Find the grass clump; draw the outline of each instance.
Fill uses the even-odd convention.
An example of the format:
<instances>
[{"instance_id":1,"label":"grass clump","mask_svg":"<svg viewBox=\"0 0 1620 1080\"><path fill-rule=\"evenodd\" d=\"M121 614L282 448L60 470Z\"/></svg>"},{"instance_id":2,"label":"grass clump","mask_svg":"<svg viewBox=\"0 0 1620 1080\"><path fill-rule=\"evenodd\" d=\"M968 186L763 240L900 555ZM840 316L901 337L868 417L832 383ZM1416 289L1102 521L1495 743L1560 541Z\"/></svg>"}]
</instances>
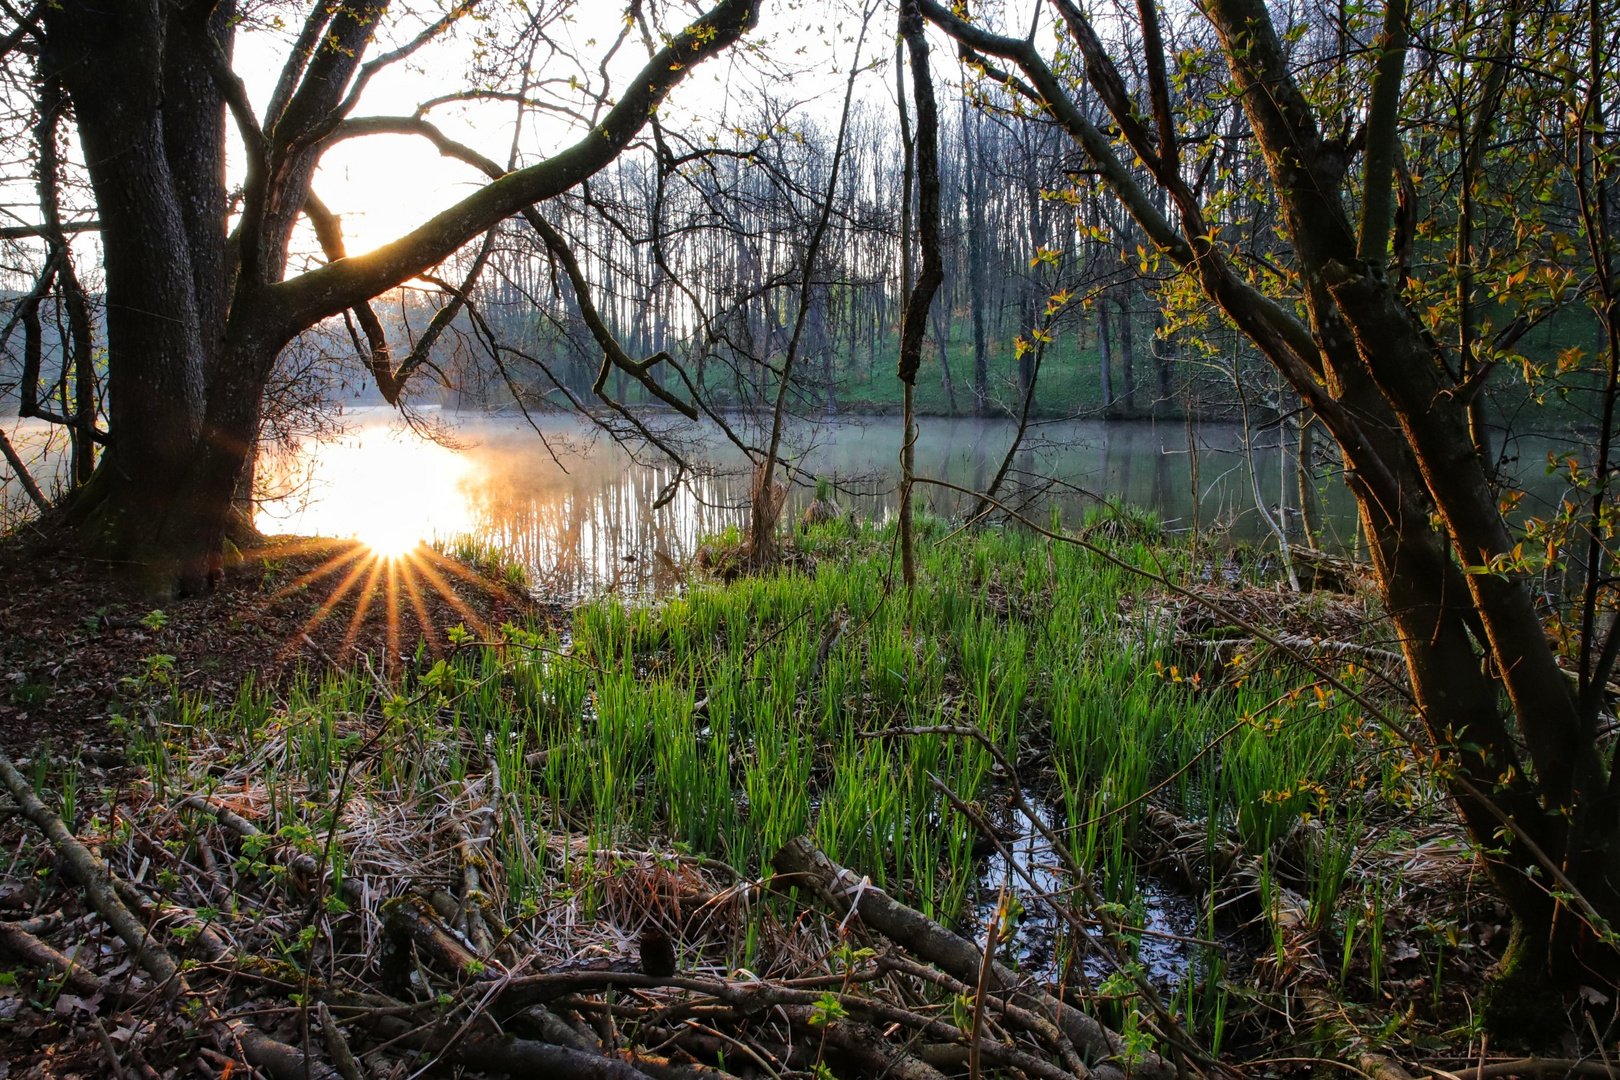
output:
<instances>
[{"instance_id":1,"label":"grass clump","mask_svg":"<svg viewBox=\"0 0 1620 1080\"><path fill-rule=\"evenodd\" d=\"M1212 1046L1231 1042L1233 1025L1265 1026L1269 1005L1231 992L1235 971L1288 969L1287 942L1238 944L1218 901L1214 853L1231 847L1258 859L1260 898L1299 893L1342 989L1376 998L1396 977L1383 958L1392 936L1434 972L1429 1013L1440 1016L1445 966L1470 948L1456 926L1420 933L1390 914L1402 877L1385 873L1366 891L1368 859L1412 845L1387 824L1433 796L1355 701L1285 659L1233 639L1234 627L1125 566L1149 567L1166 580L1200 588L1201 554L1167 540L1151 517L1109 508L1085 525L1094 550L1011 528L958 531L931 517L919 519L918 587L900 588L892 524L862 523L842 515L800 531L797 569L690 580L682 592L654 604L606 598L578 606L563 625L504 626L480 643L454 631L442 656L422 649L389 684L367 666L296 682L274 693L247 684L232 705L214 706L163 690L162 671L150 676L157 705L128 719L131 750L160 801L223 782L252 804L265 829L349 874L377 876L379 862L405 863L412 838L402 822L442 814L446 801L477 800L492 814L485 860L495 911L543 912L563 904L586 921L623 909L613 869L623 852L659 848L757 880L783 842L806 833L831 857L897 898L979 937L985 915L986 855L1017 832L1008 797L1018 794L988 747L951 729L977 727L1007 761L1150 970L1165 882L1192 891L1193 923L1179 927L1175 971L1149 970L1171 995L1171 1007ZM1059 982L1109 976L1086 968L1085 946L1052 911L1073 884L1054 881L1055 896L1025 895L1020 910L1050 929L1046 950L1011 953ZM1266 603L1291 618L1348 624L1350 599L1286 599L1268 585L1221 581L1213 594L1246 614ZM1201 830L1202 853L1182 854L1174 874L1144 859L1142 837L1150 814L1168 814ZM718 964L755 970L768 943L761 908L747 909ZM1353 661L1333 660L1335 678L1359 693L1379 694L1380 679ZM1130 1000L1130 977L1116 977L1105 995ZM474 565L491 564L468 546L447 552ZM1135 1031L1132 1008L1120 1004L1117 1027ZM741 545L737 533L710 543L720 553Z\"/></svg>"}]
</instances>

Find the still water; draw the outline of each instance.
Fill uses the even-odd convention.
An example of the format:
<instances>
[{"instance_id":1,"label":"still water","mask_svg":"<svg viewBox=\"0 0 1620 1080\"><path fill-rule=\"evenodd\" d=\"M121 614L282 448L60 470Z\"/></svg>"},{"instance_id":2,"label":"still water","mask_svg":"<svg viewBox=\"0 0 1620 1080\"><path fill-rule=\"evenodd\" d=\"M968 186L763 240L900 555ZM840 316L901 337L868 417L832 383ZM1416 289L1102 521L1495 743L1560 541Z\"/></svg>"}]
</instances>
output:
<instances>
[{"instance_id":1,"label":"still water","mask_svg":"<svg viewBox=\"0 0 1620 1080\"><path fill-rule=\"evenodd\" d=\"M290 459L261 462L261 485L275 495L260 506L256 522L263 532L359 538L386 553L469 534L524 564L541 592L566 600L599 592L644 593L670 585L671 567L692 558L704 537L745 524L750 478L746 455L712 431L696 430L690 461L705 464L664 508L652 508L672 469L636 463L623 449L563 416L534 417L538 430L520 417L426 412L433 438L425 438L388 408L345 409L343 435L334 441L308 445ZM1298 526L1293 447L1280 447L1275 429L1257 434L1248 450L1236 425L1201 424L1191 443L1182 423L1065 421L1032 426L1004 490L1009 501L1043 524L1055 510L1071 526L1108 496L1154 510L1171 530L1191 528L1196 475L1199 527L1229 541L1265 539L1269 528L1256 509L1257 495L1275 521L1280 506ZM798 478L788 506L795 517L811 499L816 476L836 484L838 501L852 513L882 519L895 509L901 426L896 416L797 426L788 438ZM993 478L1016 430L1008 421L924 417L916 449L917 474L978 490ZM63 463L59 436L37 421L1 421L47 491L59 482ZM1324 478L1320 482L1326 546L1348 548L1355 534L1352 503L1341 482ZM946 517L967 511L967 496L922 484L918 504ZM7 468L0 521L17 521L29 506ZM752 444L765 442L762 434L737 427Z\"/></svg>"},{"instance_id":2,"label":"still water","mask_svg":"<svg viewBox=\"0 0 1620 1080\"><path fill-rule=\"evenodd\" d=\"M359 538L387 554L406 550L421 542L472 535L525 565L539 591L565 600L601 592L644 593L668 586L671 568L691 558L705 537L745 523L750 479L746 456L714 431L697 430L689 461L702 464L667 505L653 509L671 467L636 463L626 451L566 417L514 417L427 412L433 437L425 437L387 408L357 407L344 412L344 435L284 459L261 462L261 485L273 495L258 508L257 523L263 532ZM1255 435L1248 450L1236 425L1200 424L1192 437L1180 422L1063 421L1032 425L1003 491L1009 502L1044 524L1055 512L1073 526L1105 496L1154 510L1169 529L1191 528L1196 477L1199 528L1231 541L1266 539L1269 525L1256 510L1257 495L1274 521L1282 510L1298 526L1293 446L1280 446L1275 430ZM798 479L788 505L795 517L812 498L815 477L833 481L839 503L852 513L883 519L895 509L901 432L898 417L876 417L797 426L788 437ZM1009 421L924 417L916 449L917 474L978 490L992 480L1016 432ZM11 437L47 491L60 481L61 451L42 422L4 420ZM1354 541L1353 505L1341 482L1319 479L1326 545L1343 549ZM968 497L921 484L917 504L947 517L967 511ZM27 509L26 497L6 470L1 518L15 522ZM738 427L752 443L764 438Z\"/></svg>"},{"instance_id":3,"label":"still water","mask_svg":"<svg viewBox=\"0 0 1620 1080\"><path fill-rule=\"evenodd\" d=\"M472 534L524 564L541 592L565 598L605 591L638 593L665 588L671 569L693 556L704 537L745 524L750 478L744 453L710 432L690 459L706 463L664 508L652 508L672 469L637 464L618 445L589 435L570 418L536 418L539 433L521 418L445 415L436 419L448 440L424 440L384 408L350 410L347 435L266 470L270 487L285 494L260 509L257 523L264 532L356 537L390 553L426 540ZM1197 429L1191 454L1186 427L1176 423L1071 421L1033 427L1009 480L1040 489L1011 500L1043 523L1055 511L1073 525L1105 495L1155 510L1171 529L1191 527L1195 467L1199 492L1199 526L1220 530L1230 539L1262 540L1268 527L1255 510L1257 490L1274 518L1280 500L1297 516L1292 447L1279 448L1276 434L1260 434L1247 454L1238 427L1206 424ZM824 477L836 484L839 502L855 514L882 518L895 509L900 433L898 418L874 418L800 427L791 434L799 478L788 505L794 516L813 498L813 478ZM980 490L992 479L1016 431L1010 422L924 417L916 450L917 473ZM1342 483L1321 481L1329 544L1344 546L1353 541L1353 510ZM945 516L966 512L968 497L944 488L918 487L919 504Z\"/></svg>"}]
</instances>

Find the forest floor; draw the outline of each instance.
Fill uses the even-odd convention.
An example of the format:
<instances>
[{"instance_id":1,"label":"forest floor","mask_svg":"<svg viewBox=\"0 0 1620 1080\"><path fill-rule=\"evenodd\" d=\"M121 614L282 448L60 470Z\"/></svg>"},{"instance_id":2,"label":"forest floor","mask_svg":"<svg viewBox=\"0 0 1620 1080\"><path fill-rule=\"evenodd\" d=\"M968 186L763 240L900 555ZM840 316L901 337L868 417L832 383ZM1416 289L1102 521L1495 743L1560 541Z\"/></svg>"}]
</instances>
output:
<instances>
[{"instance_id":1,"label":"forest floor","mask_svg":"<svg viewBox=\"0 0 1620 1080\"><path fill-rule=\"evenodd\" d=\"M426 624L413 603L404 604L390 643L386 573L370 580L378 562L357 542L270 536L228 571L220 588L203 597L158 601L55 536L27 525L0 541L0 748L11 754L30 753L44 739L56 747L100 747L123 739L107 722L120 711L135 684L152 676L154 665L166 667L179 693L228 702L246 685L279 686L305 672L402 651L421 641L436 656L446 628L461 624L479 628L552 617L558 614L483 568L434 557L440 580L456 587L418 589Z\"/></svg>"},{"instance_id":2,"label":"forest floor","mask_svg":"<svg viewBox=\"0 0 1620 1080\"><path fill-rule=\"evenodd\" d=\"M428 1071L635 1080L1024 1077L1058 1080L1167 1080L1218 1076L1478 1080L1510 1074L1527 1049L1591 1073L1614 1038L1601 992L1533 1004L1546 1023L1528 1036L1484 1038L1477 1002L1506 940L1505 919L1446 800L1376 715L1401 706L1400 666L1376 600L1351 568L1321 592L1289 593L1265 564L1236 563L1161 534L1151 518L1116 511L1059 544L1009 528L964 533L921 519L916 590L898 587L891 529L842 519L797 535L785 569L716 581L694 565L677 594L652 602L605 598L562 611L531 603L498 559L428 553L381 561L352 545L285 541L244 561L216 596L154 607L69 551L25 535L0 542L7 787L17 807L0 827L0 1080L112 1073L120 1080L408 1080ZM715 539L706 562L727 565L736 535ZM85 889L110 873L112 893Z\"/></svg>"}]
</instances>

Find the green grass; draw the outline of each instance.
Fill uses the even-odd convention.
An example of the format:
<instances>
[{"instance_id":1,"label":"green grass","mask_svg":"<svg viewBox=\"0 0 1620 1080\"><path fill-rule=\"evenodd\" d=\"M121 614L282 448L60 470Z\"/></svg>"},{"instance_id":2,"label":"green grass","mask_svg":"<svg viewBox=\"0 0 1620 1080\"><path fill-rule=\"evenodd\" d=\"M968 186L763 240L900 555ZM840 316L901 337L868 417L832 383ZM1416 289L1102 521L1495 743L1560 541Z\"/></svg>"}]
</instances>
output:
<instances>
[{"instance_id":1,"label":"green grass","mask_svg":"<svg viewBox=\"0 0 1620 1080\"><path fill-rule=\"evenodd\" d=\"M987 796L990 756L968 740L941 735L868 736L887 729L972 723L1055 782L1047 794L1073 818L1099 818L1175 774L1164 797L1184 813L1234 830L1252 850L1264 849L1330 792L1312 785L1341 772L1352 741L1341 729L1354 708L1310 694L1264 709L1301 680L1295 672L1256 670L1213 690L1185 675L1157 631L1138 617L1145 585L1127 572L1082 549L1007 530L941 539L944 526L924 519L919 588L909 600L891 587L889 532L842 521L809 530L801 542L818 563L815 576L792 572L706 585L651 606L607 600L579 608L565 640L507 628L511 649L467 653L420 676L399 721L466 730L475 743L512 747L505 790L531 794L536 812L554 826L580 828L609 845L658 833L753 873L787 838L809 829L832 855L890 885L929 891L946 915L953 913L973 872L960 861L970 828L928 784L934 774L969 801ZM292 689L283 721L298 726L290 760L311 784L340 766L332 715L360 710L369 687L352 675ZM1105 856L1130 831L1133 815L1123 812L1075 840L1089 862ZM1113 548L1125 560L1179 568L1182 552L1121 540ZM248 687L234 714L243 725L262 725L268 709ZM1194 754L1244 716L1254 719L1190 769ZM836 617L847 618L847 632L816 662ZM451 753L445 764L455 779L474 766ZM544 751L544 764L530 771L521 757Z\"/></svg>"},{"instance_id":2,"label":"green grass","mask_svg":"<svg viewBox=\"0 0 1620 1080\"><path fill-rule=\"evenodd\" d=\"M272 827L318 849L347 768L373 801L408 800L488 774L498 781L500 861L513 905L541 896L546 875L544 835L572 832L602 849L665 842L758 876L782 842L806 831L835 859L941 920L957 920L978 897L973 826L936 789L935 777L971 806L991 807L1006 795L988 751L972 739L942 734L880 734L894 729L976 724L1013 759L1105 896L1133 925L1146 911L1132 840L1146 794L1221 836L1235 835L1252 851L1266 851L1304 816L1328 821L1308 859L1315 917L1330 923L1361 819L1333 808L1354 802L1360 760L1379 767L1355 705L1314 691L1301 673L1251 661L1224 672L1192 672L1148 613L1149 583L1093 552L1010 529L955 534L928 517L919 521L919 584L910 597L899 591L891 528L837 520L799 535L816 568L694 586L655 605L604 600L581 606L563 631L505 627L503 647L467 647L440 661L419 652L414 671L385 699L368 671L353 671L268 692L246 684L228 709L179 700L164 720L129 718L133 752L160 786L169 772L167 748L207 739L240 761L257 760L274 808ZM1157 536L1151 518L1135 514L1132 527L1091 530L1117 559L1187 576L1193 555ZM1207 985L1195 1001L1190 978L1183 1006L1215 1025L1226 1005ZM1221 957L1211 951L1196 970L1219 975Z\"/></svg>"}]
</instances>

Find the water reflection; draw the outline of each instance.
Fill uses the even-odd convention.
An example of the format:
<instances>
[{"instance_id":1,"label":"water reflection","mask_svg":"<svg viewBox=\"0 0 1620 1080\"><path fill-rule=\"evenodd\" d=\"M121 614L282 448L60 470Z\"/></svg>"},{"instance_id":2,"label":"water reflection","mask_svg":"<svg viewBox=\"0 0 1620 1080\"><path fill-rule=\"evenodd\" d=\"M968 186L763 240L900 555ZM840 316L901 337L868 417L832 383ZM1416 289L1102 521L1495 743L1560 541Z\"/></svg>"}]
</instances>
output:
<instances>
[{"instance_id":1,"label":"water reflection","mask_svg":"<svg viewBox=\"0 0 1620 1080\"><path fill-rule=\"evenodd\" d=\"M257 522L264 531L359 538L388 553L419 540L470 534L525 565L539 588L552 595L574 597L601 590L635 593L667 590L705 537L745 522L749 484L747 460L731 445L711 438L701 456L711 467L687 483L667 506L652 509L669 473L635 465L623 451L605 440L582 442L571 420L540 420L544 441L522 421L481 416L446 419L452 445L439 445L402 428L387 409L353 412L348 438L313 449L286 474L269 479L298 495L264 505ZM1154 509L1171 529L1191 525L1192 472L1184 427L1141 423L1069 422L1037 426L1014 462L1012 479L1027 486L1013 502L1044 521L1054 511L1072 525L1105 494ZM799 478L828 477L853 513L883 517L893 510L900 433L893 418L803 428L794 434L802 450L794 465ZM1255 512L1240 432L1229 425L1205 425L1199 430L1200 523L1233 539L1261 540L1265 526ZM918 473L980 490L994 477L1014 433L1008 422L931 418L924 421L916 451ZM1274 441L1250 454L1261 489L1296 502L1290 449ZM1353 528L1349 496L1336 481L1322 492L1330 544L1345 546ZM922 507L947 516L966 511L967 495L922 485L917 496ZM811 498L808 484L797 487L788 507L794 515Z\"/></svg>"},{"instance_id":2,"label":"water reflection","mask_svg":"<svg viewBox=\"0 0 1620 1080\"><path fill-rule=\"evenodd\" d=\"M478 487L478 465L471 457L450 447L421 438L407 429L369 419L343 440L314 449L312 457L266 476L271 491L293 493L263 505L256 522L261 531L356 538L383 557L397 557L427 539L476 531L467 494Z\"/></svg>"},{"instance_id":3,"label":"water reflection","mask_svg":"<svg viewBox=\"0 0 1620 1080\"><path fill-rule=\"evenodd\" d=\"M1013 808L1012 799L989 799L1000 841L983 863L977 896L971 901L972 923L958 928L979 938L998 908L1003 888L1022 910L1012 937L1004 946L1020 970L1054 982L1063 979L1067 950L1077 948L1077 935L1057 905L1068 903L1074 882L1059 869L1059 860L1040 831ZM1168 992L1180 984L1198 960L1201 931L1206 929L1197 899L1145 874L1136 884L1135 904L1124 919L1144 973L1160 989ZM1088 979L1101 982L1116 970L1115 962L1103 953L1100 936L1078 945L1079 963ZM1057 815L1031 790L1024 793L1044 827L1060 826Z\"/></svg>"},{"instance_id":4,"label":"water reflection","mask_svg":"<svg viewBox=\"0 0 1620 1080\"><path fill-rule=\"evenodd\" d=\"M261 506L256 522L265 532L358 538L384 554L397 554L422 541L470 534L526 565L539 588L565 599L605 589L633 593L667 590L704 537L745 523L749 480L745 455L711 433L698 455L711 467L687 483L669 506L651 508L669 474L637 465L606 439L587 440L569 417L538 418L544 441L518 417L443 416L444 441L429 441L401 425L391 409L349 409L347 437L309 450L297 461L261 466L270 487L282 496ZM1155 510L1170 529L1190 528L1193 520L1192 477L1199 477L1197 523L1220 540L1264 540L1266 527L1254 509L1255 490L1298 522L1293 448L1263 431L1247 457L1236 426L1208 424L1198 427L1196 472L1184 425L1072 421L1035 424L1010 478L1027 486L1013 502L1044 523L1054 511L1072 526L1105 495ZM820 475L835 481L841 502L856 514L884 517L894 509L900 434L898 418L883 417L803 427L791 434L798 485L788 507L795 516L811 497L808 481ZM1011 423L994 420L923 418L916 451L918 473L981 491L993 478L1014 435ZM42 422L12 420L7 428L48 492L64 461L62 442ZM1335 480L1323 482L1322 503L1327 545L1343 549L1353 543L1354 519L1348 492ZM922 507L949 517L967 510L967 495L920 485L916 495ZM3 521L16 521L28 508L18 484L4 485Z\"/></svg>"}]
</instances>

